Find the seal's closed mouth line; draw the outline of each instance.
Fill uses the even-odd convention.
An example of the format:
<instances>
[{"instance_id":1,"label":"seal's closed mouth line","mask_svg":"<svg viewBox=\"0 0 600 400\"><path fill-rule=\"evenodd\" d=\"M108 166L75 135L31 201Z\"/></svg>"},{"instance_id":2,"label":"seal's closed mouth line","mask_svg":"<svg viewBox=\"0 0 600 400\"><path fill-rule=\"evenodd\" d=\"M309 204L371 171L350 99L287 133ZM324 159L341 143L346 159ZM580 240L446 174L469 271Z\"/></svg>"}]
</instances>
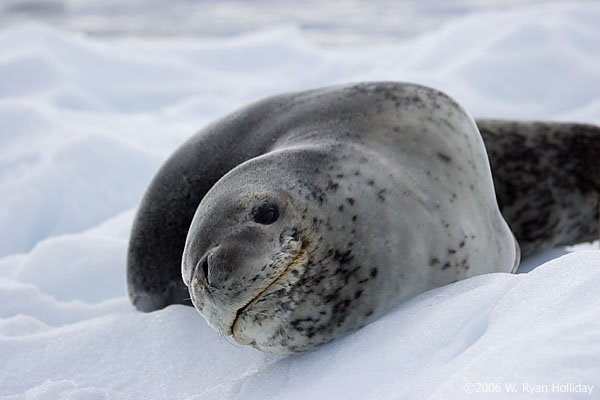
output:
<instances>
[{"instance_id":1,"label":"seal's closed mouth line","mask_svg":"<svg viewBox=\"0 0 600 400\"><path fill-rule=\"evenodd\" d=\"M308 242L305 240L301 240L301 247L298 251L289 261L287 266L283 270L277 277L255 296L243 306L237 310L236 315L231 325L230 331L231 331L233 336L234 327L242 313L249 307L253 304L257 302L266 292L276 284L282 281L291 271L293 267L297 265L297 261L306 253L307 249Z\"/></svg>"}]
</instances>

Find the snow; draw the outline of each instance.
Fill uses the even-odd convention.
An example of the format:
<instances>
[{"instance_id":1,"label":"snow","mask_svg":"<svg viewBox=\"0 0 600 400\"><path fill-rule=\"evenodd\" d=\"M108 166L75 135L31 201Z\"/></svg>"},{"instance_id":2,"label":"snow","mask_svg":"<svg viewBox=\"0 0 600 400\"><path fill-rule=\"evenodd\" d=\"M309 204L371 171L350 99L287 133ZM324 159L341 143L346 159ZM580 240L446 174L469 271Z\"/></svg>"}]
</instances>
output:
<instances>
[{"instance_id":1,"label":"snow","mask_svg":"<svg viewBox=\"0 0 600 400\"><path fill-rule=\"evenodd\" d=\"M600 4L577 2L470 14L397 46L322 48L307 41L298 27L278 26L231 38L206 41L102 41L34 22L0 29L0 397L4 399L195 399L398 398L425 399L468 398L470 388L480 389L470 397L530 398L532 389L545 390L547 398L600 398L600 253L598 244L553 250L525 262L518 275L494 274L477 277L425 293L403 304L356 333L304 355L284 358L239 346L210 329L194 309L176 305L147 315L133 310L125 295L125 253L135 206L157 167L175 148L200 127L243 104L274 93L352 81L387 80L412 81L440 88L459 100L475 116L563 120L600 123Z\"/></svg>"}]
</instances>

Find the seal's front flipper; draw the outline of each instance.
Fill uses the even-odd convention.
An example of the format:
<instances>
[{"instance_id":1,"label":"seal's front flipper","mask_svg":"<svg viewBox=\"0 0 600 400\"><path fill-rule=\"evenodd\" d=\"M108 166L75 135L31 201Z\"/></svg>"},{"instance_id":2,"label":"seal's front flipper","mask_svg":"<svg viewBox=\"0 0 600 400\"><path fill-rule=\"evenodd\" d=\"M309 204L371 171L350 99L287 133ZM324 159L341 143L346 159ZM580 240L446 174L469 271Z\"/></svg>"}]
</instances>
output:
<instances>
[{"instance_id":1,"label":"seal's front flipper","mask_svg":"<svg viewBox=\"0 0 600 400\"><path fill-rule=\"evenodd\" d=\"M182 284L168 288L164 293L164 296L152 296L144 294L137 295L133 301L133 305L140 311L145 312L149 312L164 308L165 306L173 304L179 304L188 306L192 306L192 304L189 293L186 286Z\"/></svg>"},{"instance_id":2,"label":"seal's front flipper","mask_svg":"<svg viewBox=\"0 0 600 400\"><path fill-rule=\"evenodd\" d=\"M600 127L586 124L481 119L476 121L485 143L489 158L497 197L501 212L516 236L521 248L522 256L526 257L536 252L552 247L596 240L599 236L600 163Z\"/></svg>"}]
</instances>

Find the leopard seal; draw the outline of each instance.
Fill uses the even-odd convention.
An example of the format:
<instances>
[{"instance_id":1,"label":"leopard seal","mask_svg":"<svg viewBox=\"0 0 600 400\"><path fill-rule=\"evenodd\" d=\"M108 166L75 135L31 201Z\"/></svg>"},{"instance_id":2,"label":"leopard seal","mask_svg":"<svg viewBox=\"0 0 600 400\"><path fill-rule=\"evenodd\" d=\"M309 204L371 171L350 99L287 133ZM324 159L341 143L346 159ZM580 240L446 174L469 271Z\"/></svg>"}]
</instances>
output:
<instances>
[{"instance_id":1,"label":"leopard seal","mask_svg":"<svg viewBox=\"0 0 600 400\"><path fill-rule=\"evenodd\" d=\"M523 139L531 132L532 147L540 137L548 137L548 124L483 120L477 123L489 142L484 143L476 123L456 101L436 89L410 83L376 82L336 86L270 97L250 105L211 124L183 144L160 168L139 206L131 233L127 272L129 297L139 310L150 311L174 303L191 302L213 328L242 344L275 354L298 354L357 330L405 299L424 291L484 273L514 271L520 260L515 234L527 255L546 246L591 239L598 228L586 218L598 216L598 178L582 180L577 176L593 165L574 162L570 170L562 172L566 182L537 191L533 188L523 202L513 190L532 186L531 170L519 171L523 164ZM575 135L598 138L596 127L580 128ZM492 178L488 153L493 165L500 159L499 177ZM555 196L563 196L564 212L559 210ZM511 133L521 139L514 143L495 144L510 141ZM565 132L567 127L550 124L558 132ZM566 161L558 146L554 155ZM557 146L567 140L556 137ZM507 202L498 206L497 198ZM495 193L494 182L501 192Z\"/></svg>"}]
</instances>

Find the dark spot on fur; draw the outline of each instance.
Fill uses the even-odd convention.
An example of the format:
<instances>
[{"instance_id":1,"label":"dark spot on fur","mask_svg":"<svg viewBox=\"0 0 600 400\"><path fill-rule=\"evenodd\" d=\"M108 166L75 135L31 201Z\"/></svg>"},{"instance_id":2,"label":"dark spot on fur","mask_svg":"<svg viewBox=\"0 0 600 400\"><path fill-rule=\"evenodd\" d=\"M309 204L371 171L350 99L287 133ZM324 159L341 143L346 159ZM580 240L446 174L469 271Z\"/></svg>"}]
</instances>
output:
<instances>
[{"instance_id":1,"label":"dark spot on fur","mask_svg":"<svg viewBox=\"0 0 600 400\"><path fill-rule=\"evenodd\" d=\"M451 162L451 157L446 154L439 152L438 151L437 155L441 160L447 163Z\"/></svg>"},{"instance_id":2,"label":"dark spot on fur","mask_svg":"<svg viewBox=\"0 0 600 400\"><path fill-rule=\"evenodd\" d=\"M440 263L439 259L434 257L435 258L431 258L429 265L432 266L436 264L439 264Z\"/></svg>"},{"instance_id":3,"label":"dark spot on fur","mask_svg":"<svg viewBox=\"0 0 600 400\"><path fill-rule=\"evenodd\" d=\"M462 259L461 266L464 268L468 270L469 269L468 260L469 259L464 259L463 261Z\"/></svg>"},{"instance_id":4,"label":"dark spot on fur","mask_svg":"<svg viewBox=\"0 0 600 400\"><path fill-rule=\"evenodd\" d=\"M377 198L381 201L385 201L384 193L386 192L386 189L384 189L380 190L377 194Z\"/></svg>"},{"instance_id":5,"label":"dark spot on fur","mask_svg":"<svg viewBox=\"0 0 600 400\"><path fill-rule=\"evenodd\" d=\"M447 262L443 265L442 270L444 270L450 267L451 266L449 262Z\"/></svg>"},{"instance_id":6,"label":"dark spot on fur","mask_svg":"<svg viewBox=\"0 0 600 400\"><path fill-rule=\"evenodd\" d=\"M352 198L347 198L347 201L350 205L354 205L355 204L355 200Z\"/></svg>"},{"instance_id":7,"label":"dark spot on fur","mask_svg":"<svg viewBox=\"0 0 600 400\"><path fill-rule=\"evenodd\" d=\"M349 262L354 258L351 254L351 250L347 250L346 252L342 253L337 250L336 250L333 259L339 261L340 264L345 264Z\"/></svg>"},{"instance_id":8,"label":"dark spot on fur","mask_svg":"<svg viewBox=\"0 0 600 400\"><path fill-rule=\"evenodd\" d=\"M375 267L371 269L370 274L371 277L374 278L377 276L378 272L377 267L376 269Z\"/></svg>"},{"instance_id":9,"label":"dark spot on fur","mask_svg":"<svg viewBox=\"0 0 600 400\"><path fill-rule=\"evenodd\" d=\"M344 208L344 206L343 205L339 205L338 208L339 211L342 212Z\"/></svg>"},{"instance_id":10,"label":"dark spot on fur","mask_svg":"<svg viewBox=\"0 0 600 400\"><path fill-rule=\"evenodd\" d=\"M336 192L339 187L339 184L334 182L330 179L328 182L328 186L325 188L328 190Z\"/></svg>"}]
</instances>

